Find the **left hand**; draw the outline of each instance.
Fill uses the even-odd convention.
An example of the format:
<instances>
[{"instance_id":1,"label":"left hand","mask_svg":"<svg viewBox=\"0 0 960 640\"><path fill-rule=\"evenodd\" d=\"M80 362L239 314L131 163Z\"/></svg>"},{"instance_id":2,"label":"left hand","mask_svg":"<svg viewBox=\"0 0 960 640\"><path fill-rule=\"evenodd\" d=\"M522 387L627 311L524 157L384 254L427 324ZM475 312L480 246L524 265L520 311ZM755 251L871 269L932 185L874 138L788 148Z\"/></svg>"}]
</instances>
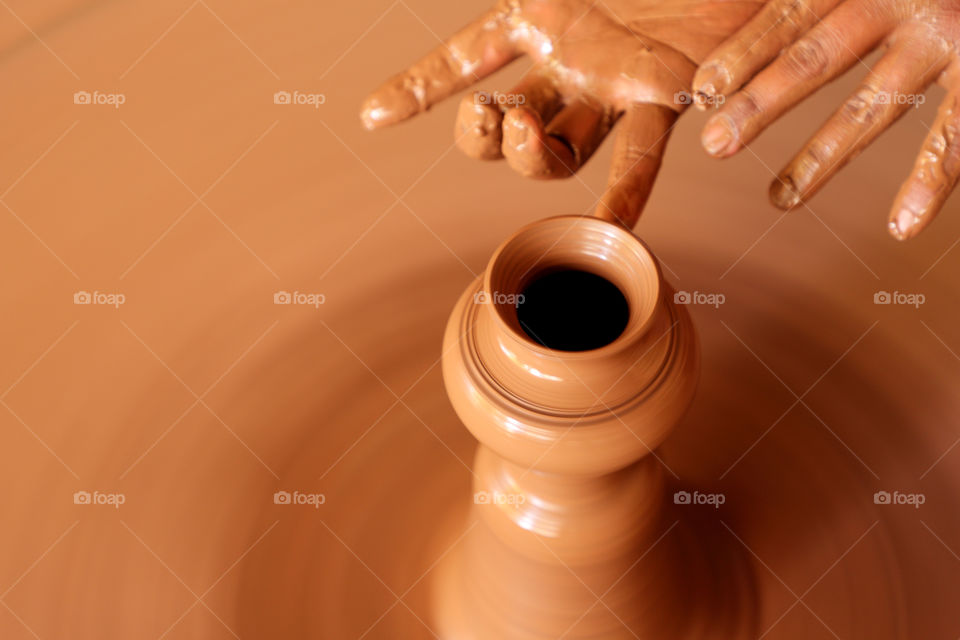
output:
<instances>
[{"instance_id":1,"label":"left hand","mask_svg":"<svg viewBox=\"0 0 960 640\"><path fill-rule=\"evenodd\" d=\"M888 218L889 233L901 240L915 236L932 221L957 183L960 172L960 74L957 46L960 41L960 7L955 0L771 0L749 23L707 56L694 77L693 90L718 101L717 96L728 96L720 110L709 119L702 133L702 143L711 156L729 157L751 142L762 130L818 88L862 61L862 57L882 44L888 49L860 86L807 143L770 186L771 202L782 209L793 208L811 197L833 175L909 109L924 100L923 91L935 81L948 91L911 173L897 195Z\"/></svg>"}]
</instances>

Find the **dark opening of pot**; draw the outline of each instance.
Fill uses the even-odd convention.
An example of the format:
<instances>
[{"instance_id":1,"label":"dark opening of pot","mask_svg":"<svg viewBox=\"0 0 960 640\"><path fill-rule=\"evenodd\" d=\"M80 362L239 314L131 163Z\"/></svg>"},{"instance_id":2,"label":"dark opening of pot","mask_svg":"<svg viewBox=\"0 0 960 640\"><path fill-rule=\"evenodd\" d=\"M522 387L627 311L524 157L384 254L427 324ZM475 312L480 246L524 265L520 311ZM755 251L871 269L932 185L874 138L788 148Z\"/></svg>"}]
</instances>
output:
<instances>
[{"instance_id":1,"label":"dark opening of pot","mask_svg":"<svg viewBox=\"0 0 960 640\"><path fill-rule=\"evenodd\" d=\"M629 306L624 296L616 286L601 276L578 270L564 270L547 273L535 279L524 289L517 305L517 314L520 325L529 337L541 345L551 349L563 351L584 351L602 347L612 342L621 335L627 324L629 316Z\"/></svg>"}]
</instances>

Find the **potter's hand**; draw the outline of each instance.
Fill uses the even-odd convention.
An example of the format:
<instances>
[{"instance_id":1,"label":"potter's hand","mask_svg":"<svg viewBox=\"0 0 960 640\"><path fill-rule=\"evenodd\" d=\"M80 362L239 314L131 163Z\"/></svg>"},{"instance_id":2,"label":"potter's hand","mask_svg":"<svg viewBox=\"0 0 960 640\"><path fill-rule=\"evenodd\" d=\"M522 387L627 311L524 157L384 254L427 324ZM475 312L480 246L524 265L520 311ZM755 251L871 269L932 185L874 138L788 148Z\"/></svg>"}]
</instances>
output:
<instances>
[{"instance_id":1,"label":"potter's hand","mask_svg":"<svg viewBox=\"0 0 960 640\"><path fill-rule=\"evenodd\" d=\"M862 83L770 185L770 198L775 205L786 210L811 197L827 180L905 112L923 100L922 92L935 80L949 91L909 178L902 185L889 216L888 229L897 239L911 238L929 224L955 186L960 170L960 81L957 46L960 41L960 6L951 0L772 0L741 30L711 53L697 72L693 88L705 96L729 95L721 109L708 120L701 139L708 152L717 157L729 157L755 138L765 127L823 84L861 62L860 58L883 43L889 49Z\"/></svg>"},{"instance_id":2,"label":"potter's hand","mask_svg":"<svg viewBox=\"0 0 960 640\"><path fill-rule=\"evenodd\" d=\"M458 146L473 158L492 159L505 157L512 168L528 177L555 178L570 176L586 162L620 116L624 118L616 142L608 186L597 207L597 215L633 227L648 197L671 129L679 113L690 103L690 85L697 63L756 12L761 3L755 0L501 0L493 9L404 72L391 79L365 100L360 117L369 129L405 120L486 76L524 53L531 57L534 65L515 88L505 93L476 92L462 98L454 131Z\"/></svg>"}]
</instances>

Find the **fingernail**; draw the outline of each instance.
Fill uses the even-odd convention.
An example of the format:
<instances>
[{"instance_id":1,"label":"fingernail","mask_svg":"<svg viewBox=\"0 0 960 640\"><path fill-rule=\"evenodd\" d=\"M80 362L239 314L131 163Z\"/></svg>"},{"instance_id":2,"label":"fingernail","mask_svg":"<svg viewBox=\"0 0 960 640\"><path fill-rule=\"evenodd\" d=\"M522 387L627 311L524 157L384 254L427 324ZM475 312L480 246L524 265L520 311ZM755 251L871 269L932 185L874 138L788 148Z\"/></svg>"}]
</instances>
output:
<instances>
[{"instance_id":1,"label":"fingernail","mask_svg":"<svg viewBox=\"0 0 960 640\"><path fill-rule=\"evenodd\" d=\"M369 98L361 105L360 118L363 125L367 130L374 130L385 118L384 108L380 106L378 101L372 98Z\"/></svg>"},{"instance_id":2,"label":"fingernail","mask_svg":"<svg viewBox=\"0 0 960 640\"><path fill-rule=\"evenodd\" d=\"M790 209L796 206L800 202L801 198L800 192L792 176L788 175L780 175L771 185L769 191L769 196L772 203L777 207L784 210Z\"/></svg>"},{"instance_id":3,"label":"fingernail","mask_svg":"<svg viewBox=\"0 0 960 640\"><path fill-rule=\"evenodd\" d=\"M707 99L697 103L697 107L704 110L708 104L713 102L719 92L725 88L728 74L716 64L711 64L700 68L696 74L694 79L693 86L694 91L703 95Z\"/></svg>"},{"instance_id":4,"label":"fingernail","mask_svg":"<svg viewBox=\"0 0 960 640\"><path fill-rule=\"evenodd\" d=\"M732 152L735 141L732 123L727 115L716 115L708 121L702 133L701 141L703 146L708 153L715 156L728 154Z\"/></svg>"},{"instance_id":5,"label":"fingernail","mask_svg":"<svg viewBox=\"0 0 960 640\"><path fill-rule=\"evenodd\" d=\"M393 82L383 86L365 99L361 106L360 118L363 124L367 129L373 129L388 125L395 124L425 110L426 106L412 93L402 85Z\"/></svg>"},{"instance_id":6,"label":"fingernail","mask_svg":"<svg viewBox=\"0 0 960 640\"><path fill-rule=\"evenodd\" d=\"M888 229L895 238L902 241L908 239L912 234L911 232L917 224L919 217L915 212L906 208L902 208L888 223Z\"/></svg>"},{"instance_id":7,"label":"fingernail","mask_svg":"<svg viewBox=\"0 0 960 640\"><path fill-rule=\"evenodd\" d=\"M372 96L365 100L361 107L360 117L363 125L367 130L373 130L387 125L394 124L412 115L416 112L408 108L398 107L398 100L385 100L378 96Z\"/></svg>"},{"instance_id":8,"label":"fingernail","mask_svg":"<svg viewBox=\"0 0 960 640\"><path fill-rule=\"evenodd\" d=\"M696 109L700 111L704 111L714 102L715 90L712 84L708 84L695 91L695 97L694 104Z\"/></svg>"}]
</instances>

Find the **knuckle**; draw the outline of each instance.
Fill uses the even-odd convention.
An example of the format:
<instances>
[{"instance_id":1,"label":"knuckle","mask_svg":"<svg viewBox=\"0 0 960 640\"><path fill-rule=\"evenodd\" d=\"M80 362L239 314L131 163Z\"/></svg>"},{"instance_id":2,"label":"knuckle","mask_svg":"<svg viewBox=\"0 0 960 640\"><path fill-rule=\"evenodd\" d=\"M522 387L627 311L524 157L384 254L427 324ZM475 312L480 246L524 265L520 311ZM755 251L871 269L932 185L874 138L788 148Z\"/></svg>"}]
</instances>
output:
<instances>
[{"instance_id":1,"label":"knuckle","mask_svg":"<svg viewBox=\"0 0 960 640\"><path fill-rule=\"evenodd\" d=\"M734 81L734 76L739 69L750 63L755 58L751 54L751 49L745 44L738 43L735 47L727 49L701 67L705 71L702 77L709 80L715 90L727 87Z\"/></svg>"},{"instance_id":2,"label":"knuckle","mask_svg":"<svg viewBox=\"0 0 960 640\"><path fill-rule=\"evenodd\" d=\"M841 116L846 123L857 124L871 123L886 115L891 108L890 101L883 98L888 94L874 86L868 84L857 90L841 107Z\"/></svg>"},{"instance_id":3,"label":"knuckle","mask_svg":"<svg viewBox=\"0 0 960 640\"><path fill-rule=\"evenodd\" d=\"M813 139L795 159L785 173L785 181L798 195L806 193L823 179L826 170L830 168L832 163L831 146L823 140Z\"/></svg>"},{"instance_id":4,"label":"knuckle","mask_svg":"<svg viewBox=\"0 0 960 640\"><path fill-rule=\"evenodd\" d=\"M774 10L776 18L775 23L776 26L784 25L793 28L799 28L806 24L810 12L809 8L804 0L785 0L777 4L779 6L774 6Z\"/></svg>"},{"instance_id":5,"label":"knuckle","mask_svg":"<svg viewBox=\"0 0 960 640\"><path fill-rule=\"evenodd\" d=\"M748 85L737 94L736 102L730 104L734 122L745 123L755 121L762 115L764 108L760 97Z\"/></svg>"},{"instance_id":6,"label":"knuckle","mask_svg":"<svg viewBox=\"0 0 960 640\"><path fill-rule=\"evenodd\" d=\"M420 111L425 111L429 106L427 99L427 81L422 74L412 70L405 71L400 79L400 86L403 91L414 97Z\"/></svg>"},{"instance_id":7,"label":"knuckle","mask_svg":"<svg viewBox=\"0 0 960 640\"><path fill-rule=\"evenodd\" d=\"M956 115L946 120L942 127L945 146L954 153L960 153L960 119Z\"/></svg>"},{"instance_id":8,"label":"knuckle","mask_svg":"<svg viewBox=\"0 0 960 640\"><path fill-rule=\"evenodd\" d=\"M804 157L804 163L807 174L812 173L822 168L827 167L832 160L832 155L835 147L818 138L811 142L805 152Z\"/></svg>"},{"instance_id":9,"label":"knuckle","mask_svg":"<svg viewBox=\"0 0 960 640\"><path fill-rule=\"evenodd\" d=\"M826 71L829 65L831 56L831 50L821 38L815 37L803 37L786 51L783 58L789 72L800 78L807 78L819 75Z\"/></svg>"},{"instance_id":10,"label":"knuckle","mask_svg":"<svg viewBox=\"0 0 960 640\"><path fill-rule=\"evenodd\" d=\"M623 158L632 165L644 161L659 162L661 158L660 149L647 146L630 141L626 143L623 149Z\"/></svg>"},{"instance_id":11,"label":"knuckle","mask_svg":"<svg viewBox=\"0 0 960 640\"><path fill-rule=\"evenodd\" d=\"M944 171L954 182L960 174L960 117L955 116L946 119L933 137L936 142L936 153L943 158Z\"/></svg>"},{"instance_id":12,"label":"knuckle","mask_svg":"<svg viewBox=\"0 0 960 640\"><path fill-rule=\"evenodd\" d=\"M440 48L438 57L444 73L452 77L456 77L464 75L467 67L461 55L457 52L453 46L448 44Z\"/></svg>"},{"instance_id":13,"label":"knuckle","mask_svg":"<svg viewBox=\"0 0 960 640\"><path fill-rule=\"evenodd\" d=\"M960 96L951 96L941 105L938 118L924 142L915 167L915 172L919 180L932 184L937 183L954 183L960 175L960 110Z\"/></svg>"}]
</instances>

